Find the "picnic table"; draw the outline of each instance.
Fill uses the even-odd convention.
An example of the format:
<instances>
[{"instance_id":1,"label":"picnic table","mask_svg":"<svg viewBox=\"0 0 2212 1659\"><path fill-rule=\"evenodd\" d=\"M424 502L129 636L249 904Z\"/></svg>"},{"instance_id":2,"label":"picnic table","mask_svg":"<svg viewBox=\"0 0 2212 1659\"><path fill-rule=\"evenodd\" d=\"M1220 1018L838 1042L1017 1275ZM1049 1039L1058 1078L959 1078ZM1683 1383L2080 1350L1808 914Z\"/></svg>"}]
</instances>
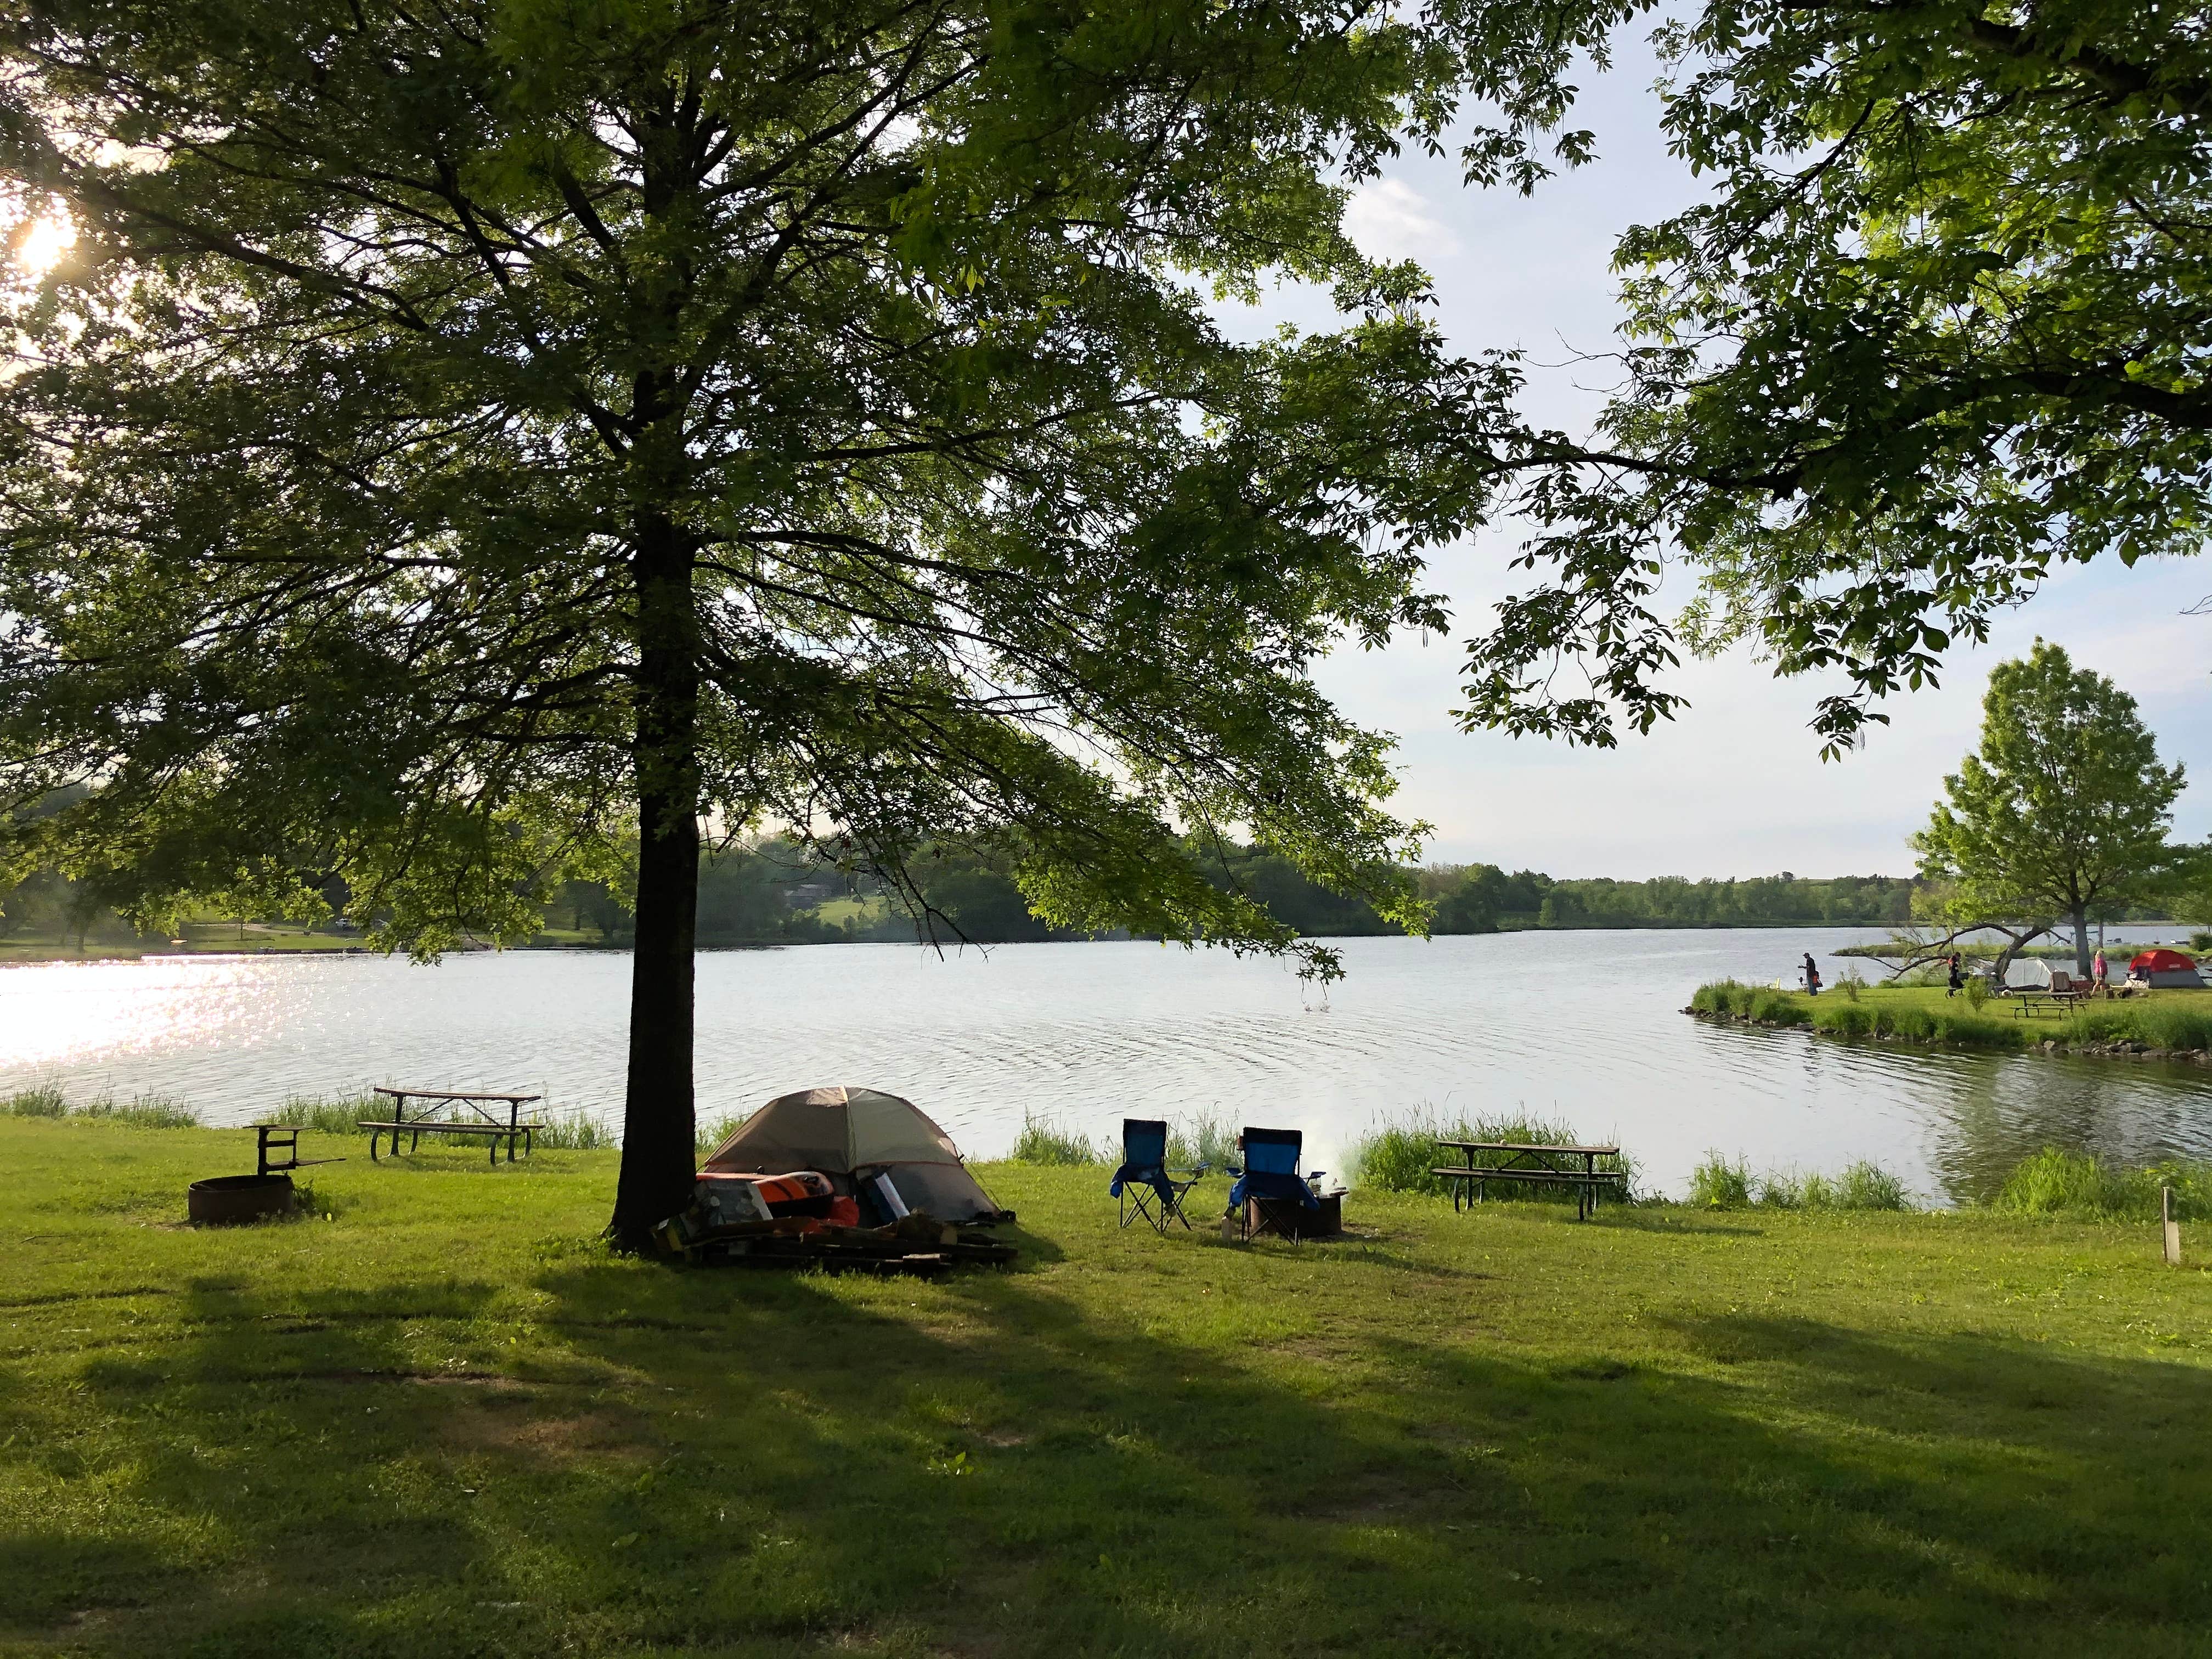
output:
<instances>
[{"instance_id":1,"label":"picnic table","mask_svg":"<svg viewBox=\"0 0 2212 1659\"><path fill-rule=\"evenodd\" d=\"M2050 1007L2059 1014L2086 1001L2090 994L2086 989L2070 988L2061 990L2035 987L2013 988L2008 994L2014 1000L2013 1014L2016 1018L2033 1018L2042 1008Z\"/></svg>"},{"instance_id":2,"label":"picnic table","mask_svg":"<svg viewBox=\"0 0 2212 1659\"><path fill-rule=\"evenodd\" d=\"M490 1161L495 1166L502 1139L509 1163L514 1162L517 1140L527 1156L538 1122L520 1120L521 1107L543 1098L538 1095L378 1086L372 1091L393 1102L391 1119L357 1121L357 1126L371 1129L370 1157L376 1161L379 1137L389 1133L391 1155L397 1157L401 1133L410 1135L410 1152L416 1150L422 1133L485 1139ZM477 1115L474 1121L437 1118L430 1115L457 1104L465 1105ZM410 1119L407 1115L409 1101L429 1102L420 1116ZM506 1107L506 1122L500 1122L496 1108Z\"/></svg>"},{"instance_id":3,"label":"picnic table","mask_svg":"<svg viewBox=\"0 0 2212 1659\"><path fill-rule=\"evenodd\" d=\"M1600 1157L1619 1157L1619 1146L1553 1146L1437 1139L1438 1146L1462 1152L1465 1162L1458 1166L1437 1166L1431 1173L1451 1182L1455 1211L1482 1201L1484 1186L1491 1181L1518 1181L1570 1186L1576 1189L1578 1219L1586 1219L1595 1208L1600 1187L1610 1184L1625 1197L1626 1176L1621 1170L1597 1170L1595 1164ZM1488 1161L1478 1165L1476 1153L1491 1154Z\"/></svg>"}]
</instances>

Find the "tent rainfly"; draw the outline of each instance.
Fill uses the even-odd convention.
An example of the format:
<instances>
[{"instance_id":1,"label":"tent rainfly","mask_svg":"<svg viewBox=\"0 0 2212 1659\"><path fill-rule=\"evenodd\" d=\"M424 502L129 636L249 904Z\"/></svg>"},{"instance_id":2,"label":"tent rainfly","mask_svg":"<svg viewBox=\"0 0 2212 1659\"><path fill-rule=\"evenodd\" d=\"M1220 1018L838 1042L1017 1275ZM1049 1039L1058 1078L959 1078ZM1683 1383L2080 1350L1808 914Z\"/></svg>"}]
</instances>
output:
<instances>
[{"instance_id":1,"label":"tent rainfly","mask_svg":"<svg viewBox=\"0 0 2212 1659\"><path fill-rule=\"evenodd\" d=\"M2204 982L2192 957L2172 949L2158 948L2140 952L2130 961L2130 975L2142 979L2154 988L2203 988Z\"/></svg>"},{"instance_id":2,"label":"tent rainfly","mask_svg":"<svg viewBox=\"0 0 2212 1659\"><path fill-rule=\"evenodd\" d=\"M829 1176L838 1191L854 1194L893 1214L921 1210L942 1221L961 1223L998 1218L1002 1212L966 1169L954 1144L936 1123L904 1098L872 1089L830 1086L787 1094L772 1100L751 1115L706 1159L706 1170L771 1174L811 1169ZM878 1177L884 1177L899 1204L892 1206Z\"/></svg>"}]
</instances>

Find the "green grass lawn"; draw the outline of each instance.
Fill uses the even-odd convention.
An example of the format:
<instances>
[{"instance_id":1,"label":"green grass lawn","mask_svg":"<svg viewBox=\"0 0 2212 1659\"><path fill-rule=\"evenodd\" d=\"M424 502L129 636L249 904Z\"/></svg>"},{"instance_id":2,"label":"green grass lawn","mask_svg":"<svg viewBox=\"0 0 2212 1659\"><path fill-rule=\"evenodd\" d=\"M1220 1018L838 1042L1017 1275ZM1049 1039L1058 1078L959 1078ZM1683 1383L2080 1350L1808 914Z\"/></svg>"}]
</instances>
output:
<instances>
[{"instance_id":1,"label":"green grass lawn","mask_svg":"<svg viewBox=\"0 0 2212 1659\"><path fill-rule=\"evenodd\" d=\"M822 921L835 926L870 924L890 914L889 900L878 894L864 897L839 898L824 901L815 908L815 914Z\"/></svg>"},{"instance_id":2,"label":"green grass lawn","mask_svg":"<svg viewBox=\"0 0 2212 1659\"><path fill-rule=\"evenodd\" d=\"M994 1165L978 1173L1022 1218L1023 1267L932 1284L697 1270L610 1258L592 1238L609 1204L613 1154L553 1153L495 1172L464 1152L316 1170L317 1218L222 1232L182 1225L185 1181L251 1162L243 1133L0 1119L9 1277L0 1293L0 1651L180 1656L1358 1654L2198 1654L2211 1643L2212 1280L2160 1266L2153 1228L1959 1216L1735 1214L1614 1207L1585 1226L1557 1205L1499 1205L1460 1218L1437 1199L1353 1196L1348 1242L1231 1248L1214 1237L1117 1232L1100 1171Z\"/></svg>"}]
</instances>

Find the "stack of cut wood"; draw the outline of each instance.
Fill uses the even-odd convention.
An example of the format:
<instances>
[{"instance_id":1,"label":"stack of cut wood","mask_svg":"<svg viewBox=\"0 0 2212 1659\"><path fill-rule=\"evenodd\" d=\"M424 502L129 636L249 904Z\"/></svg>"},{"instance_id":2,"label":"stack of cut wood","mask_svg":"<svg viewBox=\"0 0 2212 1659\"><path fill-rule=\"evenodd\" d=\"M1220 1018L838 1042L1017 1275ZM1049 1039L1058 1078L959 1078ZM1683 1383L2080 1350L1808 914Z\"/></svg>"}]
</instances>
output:
<instances>
[{"instance_id":1,"label":"stack of cut wood","mask_svg":"<svg viewBox=\"0 0 2212 1659\"><path fill-rule=\"evenodd\" d=\"M962 1264L1005 1265L1015 1260L1015 1248L977 1230L964 1230L916 1212L886 1227L864 1228L830 1224L809 1217L788 1216L722 1226L710 1237L679 1243L671 1229L661 1232L664 1247L695 1264L769 1267L822 1266L840 1270L922 1275L942 1274Z\"/></svg>"}]
</instances>

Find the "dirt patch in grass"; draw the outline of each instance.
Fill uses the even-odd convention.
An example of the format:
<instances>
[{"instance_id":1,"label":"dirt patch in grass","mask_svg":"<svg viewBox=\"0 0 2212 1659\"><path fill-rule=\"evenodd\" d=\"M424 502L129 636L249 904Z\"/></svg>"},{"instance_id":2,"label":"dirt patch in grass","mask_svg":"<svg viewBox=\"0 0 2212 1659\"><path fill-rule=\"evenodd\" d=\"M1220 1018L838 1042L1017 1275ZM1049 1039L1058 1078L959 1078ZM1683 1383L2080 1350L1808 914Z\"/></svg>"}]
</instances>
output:
<instances>
[{"instance_id":1,"label":"dirt patch in grass","mask_svg":"<svg viewBox=\"0 0 2212 1659\"><path fill-rule=\"evenodd\" d=\"M550 1415L534 1414L538 1397L529 1390L512 1389L485 1392L443 1408L435 1420L440 1440L454 1451L518 1454L559 1464L592 1458L646 1462L665 1449L648 1421L633 1412L611 1407Z\"/></svg>"}]
</instances>

